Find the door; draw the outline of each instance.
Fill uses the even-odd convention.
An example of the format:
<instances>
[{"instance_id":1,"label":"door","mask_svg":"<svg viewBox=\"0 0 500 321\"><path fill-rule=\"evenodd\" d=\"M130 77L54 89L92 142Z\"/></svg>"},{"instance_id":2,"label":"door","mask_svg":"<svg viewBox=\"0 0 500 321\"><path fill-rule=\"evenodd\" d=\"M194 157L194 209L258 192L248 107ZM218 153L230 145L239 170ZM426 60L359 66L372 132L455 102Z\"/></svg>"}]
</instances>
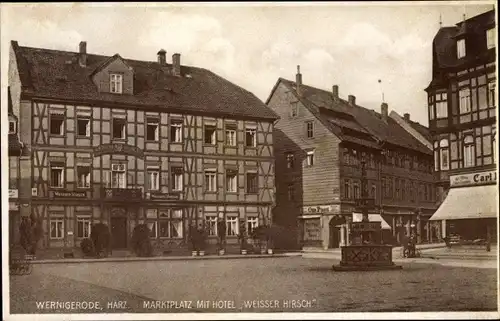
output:
<instances>
[{"instance_id":1,"label":"door","mask_svg":"<svg viewBox=\"0 0 500 321\"><path fill-rule=\"evenodd\" d=\"M127 246L127 218L125 217L112 217L111 220L111 224L112 242L113 248L116 249L126 248Z\"/></svg>"}]
</instances>

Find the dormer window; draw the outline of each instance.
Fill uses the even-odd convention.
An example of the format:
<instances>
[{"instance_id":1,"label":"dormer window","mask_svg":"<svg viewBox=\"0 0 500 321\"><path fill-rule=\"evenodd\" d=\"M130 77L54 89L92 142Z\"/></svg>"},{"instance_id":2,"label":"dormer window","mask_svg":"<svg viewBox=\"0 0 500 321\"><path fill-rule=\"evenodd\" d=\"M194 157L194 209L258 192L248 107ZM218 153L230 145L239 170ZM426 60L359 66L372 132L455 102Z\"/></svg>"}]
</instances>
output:
<instances>
[{"instance_id":1,"label":"dormer window","mask_svg":"<svg viewBox=\"0 0 500 321\"><path fill-rule=\"evenodd\" d=\"M110 74L110 92L112 93L116 93L120 94L122 93L123 79L123 75L119 74Z\"/></svg>"},{"instance_id":2,"label":"dormer window","mask_svg":"<svg viewBox=\"0 0 500 321\"><path fill-rule=\"evenodd\" d=\"M9 123L9 134L15 134L16 132L16 122L12 120L10 120Z\"/></svg>"},{"instance_id":3,"label":"dormer window","mask_svg":"<svg viewBox=\"0 0 500 321\"><path fill-rule=\"evenodd\" d=\"M492 27L494 28L491 28L486 31L487 49L491 49L496 47L496 35L495 37L496 31L496 27Z\"/></svg>"},{"instance_id":4,"label":"dormer window","mask_svg":"<svg viewBox=\"0 0 500 321\"><path fill-rule=\"evenodd\" d=\"M457 57L458 59L462 58L466 56L465 39L461 39L457 41Z\"/></svg>"}]
</instances>

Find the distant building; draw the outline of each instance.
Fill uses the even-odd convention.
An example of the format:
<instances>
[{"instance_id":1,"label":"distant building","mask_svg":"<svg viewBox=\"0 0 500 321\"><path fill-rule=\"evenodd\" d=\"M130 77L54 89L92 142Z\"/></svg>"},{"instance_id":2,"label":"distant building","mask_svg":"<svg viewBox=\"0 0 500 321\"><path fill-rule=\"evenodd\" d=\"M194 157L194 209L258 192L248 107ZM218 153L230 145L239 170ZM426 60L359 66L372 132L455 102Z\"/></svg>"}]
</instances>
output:
<instances>
[{"instance_id":1,"label":"distant building","mask_svg":"<svg viewBox=\"0 0 500 321\"><path fill-rule=\"evenodd\" d=\"M485 238L488 232L496 236L498 193L496 185L497 177L497 120L496 45L497 33L495 25L495 12L492 10L460 22L455 26L440 28L433 40L433 66L432 81L426 89L428 96L429 127L433 136L433 146L436 176L441 205L431 220L442 221L443 235L458 234L467 239Z\"/></svg>"},{"instance_id":2,"label":"distant building","mask_svg":"<svg viewBox=\"0 0 500 321\"><path fill-rule=\"evenodd\" d=\"M216 243L217 223L221 219L226 223L227 243L236 245L243 228L249 232L258 225L270 223L274 199L274 162L272 134L276 114L251 93L205 69L182 65L180 54L173 54L171 63L166 63L166 51L159 50L156 61L141 61L123 58L119 55L104 56L87 53L86 42L80 42L79 53L18 46L17 41L12 41L10 51L10 84L13 109L20 138L26 144L31 160L23 170L29 178L18 190L23 203L20 209L20 216L34 215L43 218L45 234L41 243L42 247L72 249L79 246L80 241L90 235L92 223L103 222L111 228L114 248L127 248L135 225L145 223L150 229L154 248L160 251L187 249L190 243L188 233L190 226L207 224L210 243Z\"/></svg>"},{"instance_id":3,"label":"distant building","mask_svg":"<svg viewBox=\"0 0 500 321\"><path fill-rule=\"evenodd\" d=\"M435 210L435 194L432 171L432 153L429 142L423 142L410 133L388 114L388 104L382 103L380 112L358 106L355 96L349 95L347 100L340 98L338 86L333 86L330 92L302 84L302 76L298 70L295 82L281 78L277 82L265 103L281 117L274 127L276 167L276 197L275 222L289 227L298 226L298 242L304 247L336 248L349 242L348 222L359 219L356 210L356 202L361 196L361 177L360 162L365 159L368 179L368 195L376 201L369 219L381 221L385 232L385 241L397 243L403 234L410 234L412 230L418 234L420 242L430 241L433 235L428 220ZM425 133L427 129L423 126L410 121L407 114L409 126Z\"/></svg>"}]
</instances>

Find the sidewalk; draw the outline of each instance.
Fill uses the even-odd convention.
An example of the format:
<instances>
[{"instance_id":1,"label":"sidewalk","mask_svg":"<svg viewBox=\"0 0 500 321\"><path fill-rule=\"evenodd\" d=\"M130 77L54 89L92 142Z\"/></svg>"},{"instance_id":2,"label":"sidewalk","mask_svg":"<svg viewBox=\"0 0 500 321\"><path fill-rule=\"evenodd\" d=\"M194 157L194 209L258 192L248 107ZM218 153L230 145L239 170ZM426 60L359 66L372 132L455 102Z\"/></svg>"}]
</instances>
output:
<instances>
[{"instance_id":1,"label":"sidewalk","mask_svg":"<svg viewBox=\"0 0 500 321\"><path fill-rule=\"evenodd\" d=\"M340 258L341 253L341 249L339 248L328 249L316 248L304 248L301 253L323 253L338 254ZM446 244L444 243L434 243L432 244L418 244L417 243L416 248L422 251L424 251L432 249L441 249L446 248ZM397 257L401 255L402 251L402 246L397 246L399 247L393 247L392 251L393 253L393 257Z\"/></svg>"}]
</instances>

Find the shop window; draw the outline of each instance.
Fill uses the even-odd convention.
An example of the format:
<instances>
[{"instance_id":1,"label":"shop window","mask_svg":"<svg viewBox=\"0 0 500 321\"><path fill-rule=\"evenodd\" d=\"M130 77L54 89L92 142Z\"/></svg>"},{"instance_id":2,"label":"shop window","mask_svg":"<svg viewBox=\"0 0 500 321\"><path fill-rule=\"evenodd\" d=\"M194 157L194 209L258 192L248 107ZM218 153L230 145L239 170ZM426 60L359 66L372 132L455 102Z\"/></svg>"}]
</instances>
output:
<instances>
[{"instance_id":1,"label":"shop window","mask_svg":"<svg viewBox=\"0 0 500 321\"><path fill-rule=\"evenodd\" d=\"M158 233L160 238L183 238L183 213L182 209L173 209L169 211L167 210L159 210L158 225L159 226Z\"/></svg>"},{"instance_id":2,"label":"shop window","mask_svg":"<svg viewBox=\"0 0 500 321\"><path fill-rule=\"evenodd\" d=\"M182 120L179 120L175 119L171 121L170 126L170 141L174 143L178 143L182 142L183 135L182 134Z\"/></svg>"},{"instance_id":3,"label":"shop window","mask_svg":"<svg viewBox=\"0 0 500 321\"><path fill-rule=\"evenodd\" d=\"M148 118L147 120L146 139L148 141L159 141L159 120L154 118Z\"/></svg>"},{"instance_id":4,"label":"shop window","mask_svg":"<svg viewBox=\"0 0 500 321\"><path fill-rule=\"evenodd\" d=\"M91 222L89 217L77 217L77 238L88 238L90 237L91 229Z\"/></svg>"},{"instance_id":5,"label":"shop window","mask_svg":"<svg viewBox=\"0 0 500 321\"><path fill-rule=\"evenodd\" d=\"M50 219L50 239L63 239L64 237L64 222L62 218L60 219Z\"/></svg>"}]
</instances>

